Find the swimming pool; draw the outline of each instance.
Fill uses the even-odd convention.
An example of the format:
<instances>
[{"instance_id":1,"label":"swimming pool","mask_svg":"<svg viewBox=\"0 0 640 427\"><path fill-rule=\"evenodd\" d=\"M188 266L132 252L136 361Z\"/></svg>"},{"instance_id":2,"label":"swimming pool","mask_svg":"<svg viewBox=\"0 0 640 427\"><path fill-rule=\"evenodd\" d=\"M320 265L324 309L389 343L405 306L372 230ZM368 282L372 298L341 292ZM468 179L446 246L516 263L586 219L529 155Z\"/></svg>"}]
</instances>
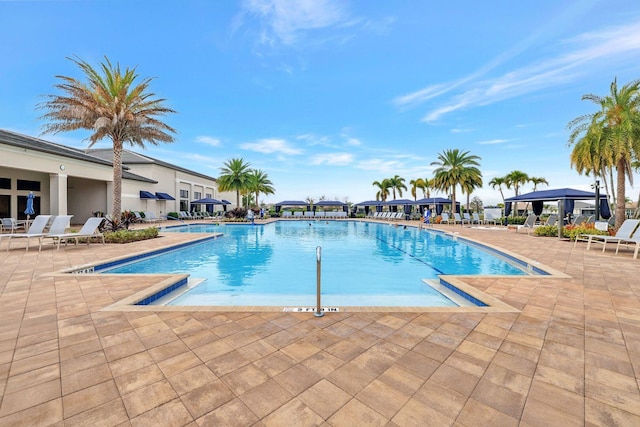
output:
<instances>
[{"instance_id":1,"label":"swimming pool","mask_svg":"<svg viewBox=\"0 0 640 427\"><path fill-rule=\"evenodd\" d=\"M440 274L499 275L525 275L525 269L476 245L468 244L443 233L358 221L279 221L264 225L232 225L220 226L206 224L164 229L174 232L223 233L223 237L179 249L103 271L109 273L188 273L193 277L204 281L171 301L167 305L188 306L208 305L221 306L313 306L315 302L316 278L316 246L322 246L322 297L324 306L457 306L453 302L424 283L423 279L437 279Z\"/></svg>"}]
</instances>

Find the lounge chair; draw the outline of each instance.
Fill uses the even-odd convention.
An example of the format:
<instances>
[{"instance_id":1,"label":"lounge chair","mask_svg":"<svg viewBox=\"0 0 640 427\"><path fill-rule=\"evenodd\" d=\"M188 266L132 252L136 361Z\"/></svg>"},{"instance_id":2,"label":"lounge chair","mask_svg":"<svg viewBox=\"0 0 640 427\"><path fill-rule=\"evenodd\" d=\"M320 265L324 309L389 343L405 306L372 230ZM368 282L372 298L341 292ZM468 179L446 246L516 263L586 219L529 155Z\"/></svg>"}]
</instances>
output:
<instances>
[{"instance_id":1,"label":"lounge chair","mask_svg":"<svg viewBox=\"0 0 640 427\"><path fill-rule=\"evenodd\" d=\"M534 229L535 227L535 223L537 216L538 215L533 214L529 214L526 219L523 225L517 225L516 232L516 234L519 230L523 229L526 229L528 234L530 230Z\"/></svg>"},{"instance_id":2,"label":"lounge chair","mask_svg":"<svg viewBox=\"0 0 640 427\"><path fill-rule=\"evenodd\" d=\"M40 237L39 242L39 250L41 250L42 244L42 239L49 238L54 238L55 240L56 236L65 234L66 229L69 225L71 219L74 215L60 215L54 217L52 222L47 232Z\"/></svg>"},{"instance_id":3,"label":"lounge chair","mask_svg":"<svg viewBox=\"0 0 640 427\"><path fill-rule=\"evenodd\" d=\"M576 215L572 222L572 225L577 226L578 226L586 222L587 218L586 216L582 215Z\"/></svg>"},{"instance_id":4,"label":"lounge chair","mask_svg":"<svg viewBox=\"0 0 640 427\"><path fill-rule=\"evenodd\" d=\"M0 234L0 241L4 238L8 238L9 240L7 247L7 251L9 251L12 239L15 238L19 239L22 238L27 238L26 252L29 250L30 243L30 239L34 238L38 239L40 244L41 239L44 234L44 230L48 223L52 215L37 215L28 230L24 233Z\"/></svg>"},{"instance_id":5,"label":"lounge chair","mask_svg":"<svg viewBox=\"0 0 640 427\"><path fill-rule=\"evenodd\" d=\"M557 224L558 216L557 214L551 214L547 219L543 225L546 226L554 226Z\"/></svg>"},{"instance_id":6,"label":"lounge chair","mask_svg":"<svg viewBox=\"0 0 640 427\"><path fill-rule=\"evenodd\" d=\"M626 219L614 236L607 235L587 234L577 235L574 244L574 248L578 241L587 241L587 250L589 250L592 243L603 243L602 253L605 251L607 242L618 242L621 240L629 240L640 223L640 220L634 219Z\"/></svg>"},{"instance_id":7,"label":"lounge chair","mask_svg":"<svg viewBox=\"0 0 640 427\"><path fill-rule=\"evenodd\" d=\"M475 212L473 213L472 214L472 218L471 222L472 224L476 224L480 225L481 223L481 219L480 221L479 214Z\"/></svg>"},{"instance_id":8,"label":"lounge chair","mask_svg":"<svg viewBox=\"0 0 640 427\"><path fill-rule=\"evenodd\" d=\"M26 221L19 221L14 218L2 218L0 226L0 229L2 232L7 231L10 233L15 233L19 230L26 230Z\"/></svg>"},{"instance_id":9,"label":"lounge chair","mask_svg":"<svg viewBox=\"0 0 640 427\"><path fill-rule=\"evenodd\" d=\"M466 222L469 222L470 224L470 220L464 219L462 218L460 214L456 212L456 213L452 214L454 215L454 224L458 224L458 223L462 225Z\"/></svg>"},{"instance_id":10,"label":"lounge chair","mask_svg":"<svg viewBox=\"0 0 640 427\"><path fill-rule=\"evenodd\" d=\"M618 242L616 248L616 256L622 243L629 245L635 246L633 258L637 259L639 251L640 251L640 229L637 231L628 239L621 238Z\"/></svg>"},{"instance_id":11,"label":"lounge chair","mask_svg":"<svg viewBox=\"0 0 640 427\"><path fill-rule=\"evenodd\" d=\"M295 219L296 218L299 219L303 217L303 212L301 211L295 211L293 215Z\"/></svg>"},{"instance_id":12,"label":"lounge chair","mask_svg":"<svg viewBox=\"0 0 640 427\"><path fill-rule=\"evenodd\" d=\"M282 215L283 218L291 218L292 216L292 212L290 211L284 211Z\"/></svg>"},{"instance_id":13,"label":"lounge chair","mask_svg":"<svg viewBox=\"0 0 640 427\"><path fill-rule=\"evenodd\" d=\"M61 241L64 240L66 245L69 239L74 239L76 247L79 238L86 238L88 246L92 237L99 238L102 240L102 244L105 244L104 235L98 231L98 229L104 218L90 217L77 233L65 233L57 234L47 233L43 238L51 238L55 241L57 241L57 249L59 249Z\"/></svg>"},{"instance_id":14,"label":"lounge chair","mask_svg":"<svg viewBox=\"0 0 640 427\"><path fill-rule=\"evenodd\" d=\"M441 212L441 220L440 222L441 224L444 223L450 224L452 220L447 213L443 212L442 214Z\"/></svg>"}]
</instances>

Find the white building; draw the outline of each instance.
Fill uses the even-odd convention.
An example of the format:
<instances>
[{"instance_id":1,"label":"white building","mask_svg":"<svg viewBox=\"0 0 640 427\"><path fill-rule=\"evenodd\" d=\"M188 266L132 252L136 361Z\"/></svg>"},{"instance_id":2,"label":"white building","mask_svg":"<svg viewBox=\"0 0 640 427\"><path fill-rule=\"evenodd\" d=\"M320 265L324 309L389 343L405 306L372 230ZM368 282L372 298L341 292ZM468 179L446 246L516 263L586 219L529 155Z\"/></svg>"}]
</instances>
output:
<instances>
[{"instance_id":1,"label":"white building","mask_svg":"<svg viewBox=\"0 0 640 427\"><path fill-rule=\"evenodd\" d=\"M112 185L113 177L111 149L84 151L24 135L0 129L0 217L24 218L27 196L31 191L35 195L34 206L36 214L73 215L72 223L82 223L96 212L110 213L112 202ZM205 197L235 201L234 193L219 193L216 178L180 167L126 149L123 153L122 210L152 211L158 216L181 210L190 210L190 202ZM198 211L205 206L197 206Z\"/></svg>"}]
</instances>

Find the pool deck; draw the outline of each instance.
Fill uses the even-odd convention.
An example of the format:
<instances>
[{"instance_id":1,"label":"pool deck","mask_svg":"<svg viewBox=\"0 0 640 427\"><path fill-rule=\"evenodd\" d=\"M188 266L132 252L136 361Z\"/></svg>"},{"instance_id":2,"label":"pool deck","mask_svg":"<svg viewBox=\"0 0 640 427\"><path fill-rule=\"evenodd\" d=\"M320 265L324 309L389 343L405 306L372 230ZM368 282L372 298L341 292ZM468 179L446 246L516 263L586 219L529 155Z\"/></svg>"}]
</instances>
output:
<instances>
[{"instance_id":1,"label":"pool deck","mask_svg":"<svg viewBox=\"0 0 640 427\"><path fill-rule=\"evenodd\" d=\"M168 233L157 239L124 245L98 245L25 251L22 241L6 253L6 242L0 242L0 425L153 426L282 426L421 425L494 426L640 426L640 259L634 260L629 249L614 256L615 244L603 254L599 245L586 252L586 244L536 237L495 227L477 228L438 224L433 228L452 232L507 250L565 274L549 278L513 277L465 279L466 284L488 294L513 309L493 311L418 312L398 310L330 313L318 319L311 314L256 311L106 310L110 306L152 286L166 276L137 276L133 281L111 276L54 274L62 270L182 242L194 237L181 233Z\"/></svg>"}]
</instances>

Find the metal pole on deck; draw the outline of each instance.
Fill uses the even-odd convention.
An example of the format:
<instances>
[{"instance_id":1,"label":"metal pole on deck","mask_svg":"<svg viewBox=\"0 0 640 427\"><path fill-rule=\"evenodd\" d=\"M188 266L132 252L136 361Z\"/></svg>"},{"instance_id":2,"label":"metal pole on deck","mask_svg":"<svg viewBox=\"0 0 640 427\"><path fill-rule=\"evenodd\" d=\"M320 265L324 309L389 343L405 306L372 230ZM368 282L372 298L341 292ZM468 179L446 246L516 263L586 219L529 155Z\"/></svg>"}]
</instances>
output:
<instances>
[{"instance_id":1,"label":"metal pole on deck","mask_svg":"<svg viewBox=\"0 0 640 427\"><path fill-rule=\"evenodd\" d=\"M317 269L317 300L316 311L314 314L315 317L322 317L324 314L321 308L321 248L319 245L316 249Z\"/></svg>"}]
</instances>

